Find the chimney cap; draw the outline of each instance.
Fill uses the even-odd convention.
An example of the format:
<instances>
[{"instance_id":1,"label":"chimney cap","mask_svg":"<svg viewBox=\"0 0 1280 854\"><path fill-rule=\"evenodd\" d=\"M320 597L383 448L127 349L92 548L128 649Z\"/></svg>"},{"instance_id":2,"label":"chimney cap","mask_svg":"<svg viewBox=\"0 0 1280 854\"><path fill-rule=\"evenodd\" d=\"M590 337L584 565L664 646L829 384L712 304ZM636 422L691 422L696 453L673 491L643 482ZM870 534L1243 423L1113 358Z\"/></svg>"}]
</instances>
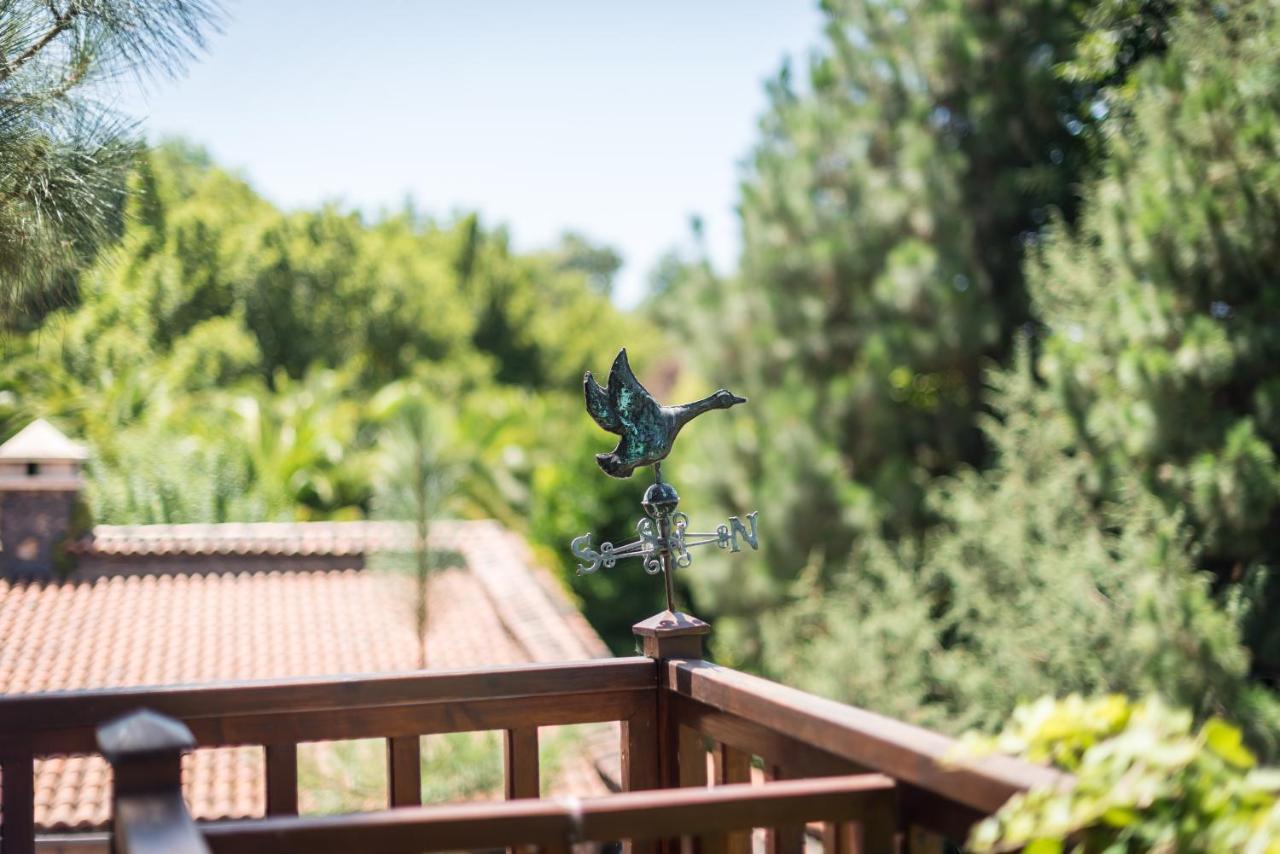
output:
<instances>
[{"instance_id":1,"label":"chimney cap","mask_svg":"<svg viewBox=\"0 0 1280 854\"><path fill-rule=\"evenodd\" d=\"M82 461L87 459L89 455L88 450L82 445L69 439L59 430L43 418L39 418L29 424L6 442L0 446L0 461Z\"/></svg>"}]
</instances>

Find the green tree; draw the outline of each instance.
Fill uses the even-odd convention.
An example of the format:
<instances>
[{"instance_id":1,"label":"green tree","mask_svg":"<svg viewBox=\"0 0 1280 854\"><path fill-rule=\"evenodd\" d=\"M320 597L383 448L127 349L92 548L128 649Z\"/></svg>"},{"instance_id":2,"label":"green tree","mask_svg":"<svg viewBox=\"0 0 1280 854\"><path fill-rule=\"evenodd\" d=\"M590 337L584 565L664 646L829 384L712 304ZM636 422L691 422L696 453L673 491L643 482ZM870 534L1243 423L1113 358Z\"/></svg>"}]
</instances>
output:
<instances>
[{"instance_id":1,"label":"green tree","mask_svg":"<svg viewBox=\"0 0 1280 854\"><path fill-rule=\"evenodd\" d=\"M1049 693L1159 693L1200 715L1221 714L1241 720L1255 743L1273 752L1280 738L1280 708L1266 690L1250 682L1237 609L1223 609L1211 594L1211 578L1197 570L1188 526L1133 484L1112 503L1099 504L1092 490L1091 461L1073 453L1073 426L1031 376L1029 359L1023 354L1012 371L994 374L993 405L999 416L983 421L997 460L986 472L968 471L940 481L931 497L932 508L944 521L917 545L864 540L833 587L821 588L803 578L796 603L775 611L762 621L765 666L771 674L818 692L946 731L998 728L1018 704Z\"/></svg>"},{"instance_id":2,"label":"green tree","mask_svg":"<svg viewBox=\"0 0 1280 854\"><path fill-rule=\"evenodd\" d=\"M1182 515L1193 532L1200 567L1214 573L1219 587L1243 593L1251 608L1246 627L1258 670L1280 676L1280 628L1273 616L1280 601L1280 546L1274 533L1280 520L1280 375L1280 291L1275 282L1275 260L1280 257L1280 69L1273 60L1280 43L1280 10L1271 2L1235 0L1214 5L1189 4L1174 18L1167 55L1138 65L1126 86L1108 91L1107 108L1112 113L1101 175L1085 190L1085 214L1077 227L1055 225L1029 269L1035 309L1048 328L1038 365L1056 409L1068 416L1073 429L1070 452L1087 463L1090 487L1101 500L1113 499L1125 483L1138 483L1169 512Z\"/></svg>"},{"instance_id":3,"label":"green tree","mask_svg":"<svg viewBox=\"0 0 1280 854\"><path fill-rule=\"evenodd\" d=\"M942 522L918 543L866 542L834 588L818 588L767 621L764 642L769 670L790 673L818 690L947 727L995 727L1017 703L1048 692L1156 692L1199 714L1217 713L1242 723L1251 742L1274 755L1280 732L1275 696L1249 676L1276 668L1273 529L1278 507L1275 410L1270 404L1277 354L1277 301L1268 263L1280 254L1280 186L1275 167L1280 136L1280 73L1269 59L1280 40L1280 12L1270 2L1188 6L1168 21L1166 51L1137 63L1105 97L1105 160L1086 190L1079 224L1053 226L1029 267L1030 288L1045 331L1036 338L1037 354L993 375L992 416L983 426L997 457L993 467L936 483L929 505ZM834 665L835 650L857 649L859 666L841 673ZM889 681L879 662L894 662L893 688Z\"/></svg>"},{"instance_id":4,"label":"green tree","mask_svg":"<svg viewBox=\"0 0 1280 854\"><path fill-rule=\"evenodd\" d=\"M452 490L456 463L450 460L446 449L447 439L440 406L431 404L422 394L399 395L385 420L385 427L379 441L384 467L376 495L376 511L382 518L410 522L413 532L411 555L414 584L414 616L419 647L418 667L428 667L429 583L436 556L429 539L431 524L439 517Z\"/></svg>"},{"instance_id":5,"label":"green tree","mask_svg":"<svg viewBox=\"0 0 1280 854\"><path fill-rule=\"evenodd\" d=\"M770 99L741 192L744 248L739 276L721 279L699 260L666 270L667 293L693 312L689 330L717 330L695 358L699 371L754 398L734 430L702 440L676 476L706 485L705 497L737 509L746 501L768 502L760 522L773 536L765 558L751 568L722 565L698 583L699 602L716 616L743 620L741 637L751 639L755 615L785 599L787 586L803 566L815 565L824 576L842 568L857 535L917 536L933 522L923 498L930 480L962 463L981 463L985 450L975 423L984 360L1005 355L1012 333L1030 318L1021 260L1054 209L1070 220L1076 212L1075 186L1089 163L1097 82L1063 79L1058 66L1077 59L1075 46L1085 33L1088 4L1046 0L994 4L972 0L869 2L826 2L824 44L812 57L804 82L787 67L768 87Z\"/></svg>"},{"instance_id":6,"label":"green tree","mask_svg":"<svg viewBox=\"0 0 1280 854\"><path fill-rule=\"evenodd\" d=\"M201 46L216 17L217 4L203 0L65 0L61 2L9 1L0 6L0 317L7 326L36 319L50 307L74 297L74 271L92 257L97 247L119 230L121 202L136 143L127 120L101 105L102 86L124 73L142 75L176 71Z\"/></svg>"}]
</instances>

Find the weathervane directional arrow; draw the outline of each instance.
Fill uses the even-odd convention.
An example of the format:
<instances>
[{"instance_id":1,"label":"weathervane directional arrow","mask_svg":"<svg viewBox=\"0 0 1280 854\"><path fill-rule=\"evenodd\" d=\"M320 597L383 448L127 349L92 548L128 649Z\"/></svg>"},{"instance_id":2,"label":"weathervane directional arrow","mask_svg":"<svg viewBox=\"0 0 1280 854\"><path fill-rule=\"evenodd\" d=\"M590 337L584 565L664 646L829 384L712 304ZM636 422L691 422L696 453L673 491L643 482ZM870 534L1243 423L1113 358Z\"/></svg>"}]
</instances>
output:
<instances>
[{"instance_id":1,"label":"weathervane directional arrow","mask_svg":"<svg viewBox=\"0 0 1280 854\"><path fill-rule=\"evenodd\" d=\"M596 455L598 464L607 475L620 478L629 477L638 466L653 465L657 482L648 487L641 503L647 515L636 523L638 538L620 545L607 542L594 549L590 532L574 539L571 544L580 575L614 567L620 559L641 558L647 574L663 574L668 610L675 614L673 570L691 565L690 549L714 544L732 552L740 552L740 538L754 550L758 549L757 511L746 515L746 523L734 515L712 532L690 532L687 514L676 510L680 498L672 485L662 480L660 463L669 455L678 432L692 419L712 409L726 409L747 401L723 388L698 401L677 406L661 406L634 376L623 348L613 362L607 388L600 386L589 371L584 375L584 393L587 410L600 427L621 437L613 453Z\"/></svg>"}]
</instances>

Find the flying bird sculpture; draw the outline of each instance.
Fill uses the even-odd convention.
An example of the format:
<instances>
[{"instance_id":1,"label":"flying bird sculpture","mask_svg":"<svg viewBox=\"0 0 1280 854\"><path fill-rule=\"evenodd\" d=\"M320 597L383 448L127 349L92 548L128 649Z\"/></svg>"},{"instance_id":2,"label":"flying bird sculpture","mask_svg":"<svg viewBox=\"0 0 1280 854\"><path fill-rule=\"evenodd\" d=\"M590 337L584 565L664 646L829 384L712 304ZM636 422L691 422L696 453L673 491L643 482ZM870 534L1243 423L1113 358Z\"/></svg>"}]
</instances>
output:
<instances>
[{"instance_id":1,"label":"flying bird sculpture","mask_svg":"<svg viewBox=\"0 0 1280 854\"><path fill-rule=\"evenodd\" d=\"M596 382L590 370L584 375L584 393L588 412L600 427L621 437L615 449L610 454L597 454L596 459L601 469L608 475L618 478L628 478L637 467L660 463L670 452L675 438L684 425L697 416L713 409L726 409L747 401L723 388L700 400L677 406L661 406L636 378L628 363L625 347L617 355L610 371L607 389Z\"/></svg>"}]
</instances>

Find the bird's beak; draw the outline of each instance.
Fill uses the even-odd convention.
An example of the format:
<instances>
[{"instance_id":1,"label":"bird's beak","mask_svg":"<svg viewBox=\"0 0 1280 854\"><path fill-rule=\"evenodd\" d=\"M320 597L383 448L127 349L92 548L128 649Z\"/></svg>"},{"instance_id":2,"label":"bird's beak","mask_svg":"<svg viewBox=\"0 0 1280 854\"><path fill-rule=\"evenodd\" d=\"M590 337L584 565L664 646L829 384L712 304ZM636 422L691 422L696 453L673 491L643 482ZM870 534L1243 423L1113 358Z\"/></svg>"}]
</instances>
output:
<instances>
[{"instance_id":1,"label":"bird's beak","mask_svg":"<svg viewBox=\"0 0 1280 854\"><path fill-rule=\"evenodd\" d=\"M747 398L731 394L732 405L743 404L747 402Z\"/></svg>"}]
</instances>

